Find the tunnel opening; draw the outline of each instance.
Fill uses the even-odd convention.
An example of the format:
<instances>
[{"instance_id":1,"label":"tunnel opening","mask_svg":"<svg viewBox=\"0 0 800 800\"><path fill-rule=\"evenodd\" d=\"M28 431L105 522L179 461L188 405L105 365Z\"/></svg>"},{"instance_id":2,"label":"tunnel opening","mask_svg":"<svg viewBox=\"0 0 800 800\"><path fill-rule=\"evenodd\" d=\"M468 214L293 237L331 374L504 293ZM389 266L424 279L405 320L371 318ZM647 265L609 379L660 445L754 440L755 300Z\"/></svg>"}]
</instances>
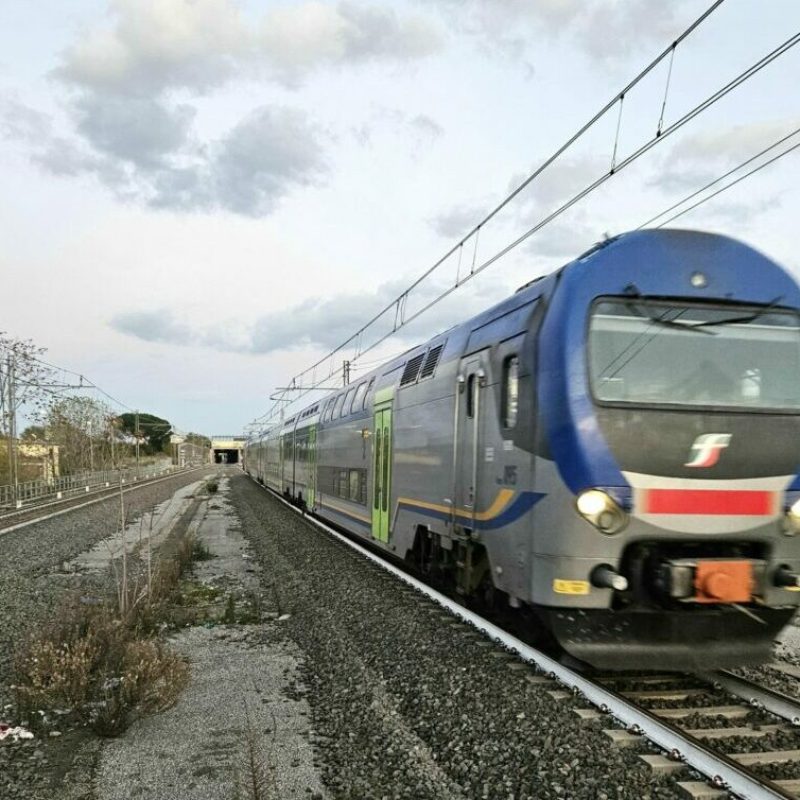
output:
<instances>
[{"instance_id":1,"label":"tunnel opening","mask_svg":"<svg viewBox=\"0 0 800 800\"><path fill-rule=\"evenodd\" d=\"M240 450L236 449L218 449L214 448L214 462L220 464L238 464L240 460Z\"/></svg>"}]
</instances>

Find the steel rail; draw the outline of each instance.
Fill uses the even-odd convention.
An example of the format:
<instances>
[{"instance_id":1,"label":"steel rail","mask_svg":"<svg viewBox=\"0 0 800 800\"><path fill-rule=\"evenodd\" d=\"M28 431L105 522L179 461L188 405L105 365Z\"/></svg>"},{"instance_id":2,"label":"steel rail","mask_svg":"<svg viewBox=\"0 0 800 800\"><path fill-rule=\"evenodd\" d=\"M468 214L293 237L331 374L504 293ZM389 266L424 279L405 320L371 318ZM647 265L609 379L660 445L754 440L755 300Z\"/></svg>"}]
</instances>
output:
<instances>
[{"instance_id":1,"label":"steel rail","mask_svg":"<svg viewBox=\"0 0 800 800\"><path fill-rule=\"evenodd\" d=\"M676 755L679 760L704 775L716 786L731 792L744 800L796 800L796 796L785 792L771 781L758 778L728 757L708 747L704 743L634 704L615 692L574 671L410 575L315 517L302 511L279 495L254 480L255 484L318 529L324 531L340 542L383 569L517 655L520 659L537 667L540 671L553 677L602 711L611 715L628 729L644 736L667 753Z\"/></svg>"},{"instance_id":2,"label":"steel rail","mask_svg":"<svg viewBox=\"0 0 800 800\"><path fill-rule=\"evenodd\" d=\"M0 517L0 537L8 533L93 505L118 496L120 486L99 489L89 493L89 496L98 495L87 501L76 505L71 505L50 513L36 516L32 518L6 527L2 527L3 520L8 517ZM195 467L181 471L173 472L168 475L152 479L139 481L125 485L122 489L122 493L126 494L137 489L152 485L202 469L206 469L208 465L204 467ZM58 505L71 502L78 498L72 497L48 505ZM42 506L26 508L26 513L34 513L43 509Z\"/></svg>"},{"instance_id":3,"label":"steel rail","mask_svg":"<svg viewBox=\"0 0 800 800\"><path fill-rule=\"evenodd\" d=\"M722 670L711 673L699 673L698 676L704 680L719 686L726 691L744 700L754 707L763 709L790 722L795 726L800 726L800 702L780 692L753 683L726 670Z\"/></svg>"}]
</instances>

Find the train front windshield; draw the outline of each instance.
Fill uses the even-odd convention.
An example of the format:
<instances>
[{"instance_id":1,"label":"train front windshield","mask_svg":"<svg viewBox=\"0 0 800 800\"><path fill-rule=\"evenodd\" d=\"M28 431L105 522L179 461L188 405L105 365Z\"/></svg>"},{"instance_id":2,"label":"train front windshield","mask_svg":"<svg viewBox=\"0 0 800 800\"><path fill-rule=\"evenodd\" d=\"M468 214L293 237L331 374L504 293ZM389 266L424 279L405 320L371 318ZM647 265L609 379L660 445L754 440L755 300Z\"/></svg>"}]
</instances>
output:
<instances>
[{"instance_id":1,"label":"train front windshield","mask_svg":"<svg viewBox=\"0 0 800 800\"><path fill-rule=\"evenodd\" d=\"M764 307L724 306L614 298L595 302L589 326L588 352L591 387L595 400L604 403L691 407L800 413L800 318L796 312L772 310Z\"/></svg>"}]
</instances>

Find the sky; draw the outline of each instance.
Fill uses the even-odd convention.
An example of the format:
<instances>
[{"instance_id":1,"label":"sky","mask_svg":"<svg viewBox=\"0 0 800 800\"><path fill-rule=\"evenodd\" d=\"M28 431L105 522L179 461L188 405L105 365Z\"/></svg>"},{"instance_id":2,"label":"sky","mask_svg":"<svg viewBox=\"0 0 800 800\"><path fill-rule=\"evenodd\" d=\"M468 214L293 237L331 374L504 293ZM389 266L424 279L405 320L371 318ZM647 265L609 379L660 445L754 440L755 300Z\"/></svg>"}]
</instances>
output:
<instances>
[{"instance_id":1,"label":"sky","mask_svg":"<svg viewBox=\"0 0 800 800\"><path fill-rule=\"evenodd\" d=\"M235 434L270 408L269 394L347 338L444 254L710 5L710 0L302 0L39 0L2 0L0 18L0 330L47 348L47 360L85 375L124 404L165 417L182 430ZM800 47L796 47L677 131L383 345L355 361L354 374L505 297L526 281L557 268L606 236L631 230L800 126ZM667 89L668 58L582 138L463 247L409 297L409 313L429 301L473 263L479 265L608 170L616 147L616 164L655 136L664 101L663 129L800 29L800 5L794 0L726 0L675 52ZM674 225L731 234L756 246L800 277L796 244L799 150L676 221Z\"/></svg>"}]
</instances>

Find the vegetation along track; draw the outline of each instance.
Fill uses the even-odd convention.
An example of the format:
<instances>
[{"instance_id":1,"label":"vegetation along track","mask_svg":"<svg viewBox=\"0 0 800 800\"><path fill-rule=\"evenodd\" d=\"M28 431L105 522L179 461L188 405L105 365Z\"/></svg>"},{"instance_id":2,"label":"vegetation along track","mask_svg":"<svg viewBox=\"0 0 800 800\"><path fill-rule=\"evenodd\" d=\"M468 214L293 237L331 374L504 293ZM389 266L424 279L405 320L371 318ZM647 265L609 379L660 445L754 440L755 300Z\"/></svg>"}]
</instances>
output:
<instances>
[{"instance_id":1,"label":"vegetation along track","mask_svg":"<svg viewBox=\"0 0 800 800\"><path fill-rule=\"evenodd\" d=\"M306 516L308 521L474 627L537 670L528 677L532 683L552 684L552 697L573 703L572 713L588 725L602 725L609 740L619 747L637 746L645 738L663 752L639 756L655 775L688 774L690 766L707 780L680 780L677 785L687 797L708 799L735 796L745 798L800 798L800 702L725 672L700 675L644 673L583 674L569 668L417 579L320 521ZM303 513L269 491L272 496L299 514Z\"/></svg>"},{"instance_id":2,"label":"vegetation along track","mask_svg":"<svg viewBox=\"0 0 800 800\"><path fill-rule=\"evenodd\" d=\"M119 496L120 490L119 484L88 491L82 494L68 498L38 504L0 514L0 536L28 525L95 504L114 496ZM201 470L208 470L212 465L177 470L149 479L140 479L133 483L126 483L122 489L123 494Z\"/></svg>"}]
</instances>

